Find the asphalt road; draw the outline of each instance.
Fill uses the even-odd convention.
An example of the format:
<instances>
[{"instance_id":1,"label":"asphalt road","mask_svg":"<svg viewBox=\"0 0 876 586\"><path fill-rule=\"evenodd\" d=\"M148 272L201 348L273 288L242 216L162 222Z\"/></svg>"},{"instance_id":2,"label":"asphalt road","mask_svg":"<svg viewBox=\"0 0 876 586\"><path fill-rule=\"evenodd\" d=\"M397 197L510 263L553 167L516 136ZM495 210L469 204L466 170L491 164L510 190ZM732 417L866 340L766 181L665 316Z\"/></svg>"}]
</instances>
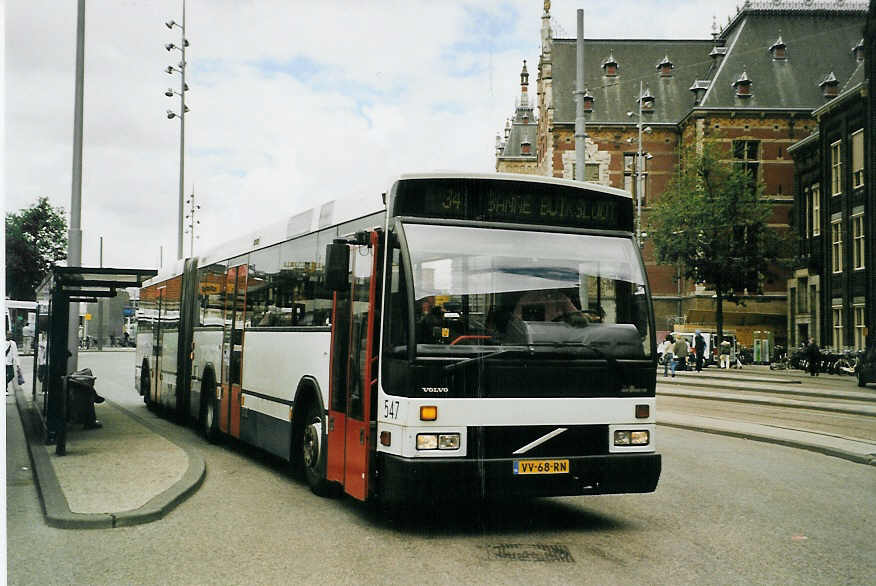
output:
<instances>
[{"instance_id":1,"label":"asphalt road","mask_svg":"<svg viewBox=\"0 0 876 586\"><path fill-rule=\"evenodd\" d=\"M379 509L347 499L327 500L313 496L302 481L290 477L282 463L243 447L209 445L192 431L184 435L208 462L204 486L163 520L145 525L90 531L52 529L44 524L22 446L7 446L8 584L271 584L286 583L549 584L667 584L671 583L866 584L876 583L876 561L872 554L876 531L876 468L786 447L658 426L658 448L664 457L663 476L655 494L546 499L480 507L409 508L400 519L388 519ZM95 370L98 390L144 417L151 416L133 389L133 353L81 354L80 363ZM7 426L15 425L15 405L7 399ZM157 420L159 426L175 426L170 422Z\"/></svg>"}]
</instances>

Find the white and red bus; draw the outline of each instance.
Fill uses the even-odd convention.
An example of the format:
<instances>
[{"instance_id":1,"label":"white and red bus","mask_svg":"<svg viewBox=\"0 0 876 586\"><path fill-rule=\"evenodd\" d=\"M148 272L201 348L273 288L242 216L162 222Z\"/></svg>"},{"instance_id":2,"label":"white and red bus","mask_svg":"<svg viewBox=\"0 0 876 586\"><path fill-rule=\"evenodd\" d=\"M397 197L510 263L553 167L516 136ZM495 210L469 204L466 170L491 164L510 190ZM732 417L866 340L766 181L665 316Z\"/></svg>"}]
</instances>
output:
<instances>
[{"instance_id":1,"label":"white and red bus","mask_svg":"<svg viewBox=\"0 0 876 586\"><path fill-rule=\"evenodd\" d=\"M209 440L228 435L295 463L318 495L344 491L360 500L379 498L388 501L650 492L656 489L662 462L655 448L656 345L653 313L645 270L633 234L633 205L628 192L592 184L532 176L424 174L400 176L387 196L367 207L331 202L178 265L148 281L141 290L138 314L136 386L146 402L200 427Z\"/></svg>"}]
</instances>

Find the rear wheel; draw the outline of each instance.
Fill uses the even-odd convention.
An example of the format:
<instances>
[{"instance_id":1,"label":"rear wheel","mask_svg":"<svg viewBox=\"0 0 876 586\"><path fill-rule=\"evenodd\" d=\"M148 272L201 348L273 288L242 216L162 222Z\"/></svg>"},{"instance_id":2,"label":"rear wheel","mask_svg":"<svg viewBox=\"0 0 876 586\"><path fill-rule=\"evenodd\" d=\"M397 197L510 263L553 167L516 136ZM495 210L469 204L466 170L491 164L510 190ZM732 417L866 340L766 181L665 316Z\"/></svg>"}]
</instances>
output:
<instances>
[{"instance_id":1,"label":"rear wheel","mask_svg":"<svg viewBox=\"0 0 876 586\"><path fill-rule=\"evenodd\" d=\"M218 408L215 390L215 385L212 376L208 376L203 379L201 389L202 398L201 403L201 426L204 437L211 443L216 443L219 439L218 416Z\"/></svg>"},{"instance_id":2,"label":"rear wheel","mask_svg":"<svg viewBox=\"0 0 876 586\"><path fill-rule=\"evenodd\" d=\"M148 362L144 361L141 369L140 386L140 393L142 396L145 404L149 410L153 408L154 404L151 400L150 393L151 382L150 373Z\"/></svg>"},{"instance_id":3,"label":"rear wheel","mask_svg":"<svg viewBox=\"0 0 876 586\"><path fill-rule=\"evenodd\" d=\"M323 419L315 402L310 404L306 411L300 446L300 463L306 482L314 493L320 496L337 496L337 486L326 479L325 468L325 445L323 431Z\"/></svg>"}]
</instances>

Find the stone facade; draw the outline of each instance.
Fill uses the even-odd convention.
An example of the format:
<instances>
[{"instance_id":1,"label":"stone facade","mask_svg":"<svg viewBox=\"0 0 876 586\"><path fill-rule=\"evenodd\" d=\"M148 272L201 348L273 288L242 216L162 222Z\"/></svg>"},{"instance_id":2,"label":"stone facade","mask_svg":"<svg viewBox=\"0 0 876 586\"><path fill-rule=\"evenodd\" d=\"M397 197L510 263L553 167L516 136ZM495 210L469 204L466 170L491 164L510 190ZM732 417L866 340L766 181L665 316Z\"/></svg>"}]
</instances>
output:
<instances>
[{"instance_id":1,"label":"stone facade","mask_svg":"<svg viewBox=\"0 0 876 586\"><path fill-rule=\"evenodd\" d=\"M586 114L587 147L588 179L630 191L637 201L635 174L639 119L644 130L641 149L651 156L645 163L641 213L646 226L649 206L660 199L677 163L680 146L716 143L726 151L728 161L752 167L765 185L765 196L775 205L770 224L775 230L791 230L795 188L793 159L787 150L818 126L811 112L829 100L819 83L832 71L842 84L858 66L847 50L857 43L866 13L865 3L844 1L817 7L779 6L770 2L747 2L726 27L702 41L644 40L585 40L585 83L593 101L592 111ZM543 14L537 84L538 112L535 173L570 179L574 164L574 126L575 40L553 38L548 4ZM657 331L671 330L679 322L696 323L711 329L715 321L713 294L679 278L675 267L657 265L652 247L645 234L643 254L654 301ZM788 280L792 275L789 262L764 277L762 294L744 296L742 305L724 302L725 325L736 330L738 339L745 345L754 332L770 332L777 344L788 343ZM815 22L824 33L823 45L814 45L808 40ZM781 51L776 50L776 38L783 39Z\"/></svg>"}]
</instances>

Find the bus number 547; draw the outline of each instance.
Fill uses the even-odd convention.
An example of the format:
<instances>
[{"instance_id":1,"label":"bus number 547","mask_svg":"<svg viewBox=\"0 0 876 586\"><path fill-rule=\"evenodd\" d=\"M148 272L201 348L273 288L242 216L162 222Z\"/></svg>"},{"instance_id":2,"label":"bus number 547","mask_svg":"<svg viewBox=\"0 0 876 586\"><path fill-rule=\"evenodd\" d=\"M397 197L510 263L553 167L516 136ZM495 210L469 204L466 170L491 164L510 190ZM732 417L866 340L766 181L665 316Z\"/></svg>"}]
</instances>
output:
<instances>
[{"instance_id":1,"label":"bus number 547","mask_svg":"<svg viewBox=\"0 0 876 586\"><path fill-rule=\"evenodd\" d=\"M386 418L397 419L399 412L399 400L384 400L383 409L383 417Z\"/></svg>"}]
</instances>

